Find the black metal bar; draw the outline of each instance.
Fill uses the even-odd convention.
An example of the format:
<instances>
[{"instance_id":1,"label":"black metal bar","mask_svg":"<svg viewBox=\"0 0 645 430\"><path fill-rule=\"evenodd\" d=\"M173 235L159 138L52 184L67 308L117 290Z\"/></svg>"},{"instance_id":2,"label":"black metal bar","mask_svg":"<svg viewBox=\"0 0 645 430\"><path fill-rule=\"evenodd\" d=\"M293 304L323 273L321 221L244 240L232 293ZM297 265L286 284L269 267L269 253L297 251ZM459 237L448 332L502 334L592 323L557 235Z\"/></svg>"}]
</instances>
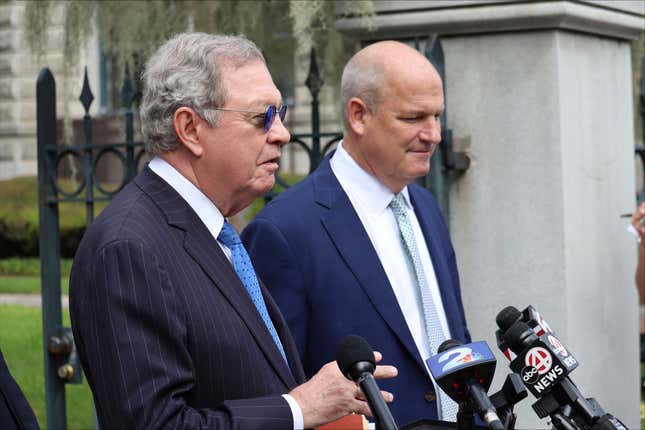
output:
<instances>
[{"instance_id":1,"label":"black metal bar","mask_svg":"<svg viewBox=\"0 0 645 430\"><path fill-rule=\"evenodd\" d=\"M92 123L89 111L91 105L94 99L89 83L86 66L84 70L84 81L82 90L79 99L83 105L84 109L83 123L84 137L84 164L83 168L85 184L85 190L86 220L87 224L91 223L94 218L94 211L93 180L94 176L93 172L92 153Z\"/></svg>"},{"instance_id":2,"label":"black metal bar","mask_svg":"<svg viewBox=\"0 0 645 430\"><path fill-rule=\"evenodd\" d=\"M319 165L324 157L333 147L338 142L342 139L342 133L338 132L320 132L320 125L319 102L318 95L324 82L320 75L315 54L313 47L310 53L310 63L309 72L305 84L309 90L312 97L311 106L311 133L292 134L290 143L300 146L306 153L309 159L309 173L312 173ZM284 188L288 188L288 184L277 173L276 178L277 184ZM270 190L264 197L265 202L268 202L277 195L274 190ZM331 138L322 146L321 138ZM312 145L308 145L304 140L309 140Z\"/></svg>"},{"instance_id":3,"label":"black metal bar","mask_svg":"<svg viewBox=\"0 0 645 430\"><path fill-rule=\"evenodd\" d=\"M642 202L645 201L645 56L642 61L641 68L641 92L640 96L641 108L641 115L642 125L641 129L642 135L642 144L636 147L636 151L640 158L643 169L643 183L641 188L641 192L639 197L638 202Z\"/></svg>"},{"instance_id":4,"label":"black metal bar","mask_svg":"<svg viewBox=\"0 0 645 430\"><path fill-rule=\"evenodd\" d=\"M39 251L41 267L41 282L44 362L45 390L47 418L47 428L54 429L66 428L65 390L64 382L57 376L57 365L54 358L48 351L48 340L58 332L62 325L60 274L59 223L58 203L47 201L49 196L55 196L54 182L57 178L56 155L44 149L46 145L56 144L57 133L56 114L56 83L49 68L43 68L39 74L36 86L37 120L38 172L39 217Z\"/></svg>"},{"instance_id":5,"label":"black metal bar","mask_svg":"<svg viewBox=\"0 0 645 430\"><path fill-rule=\"evenodd\" d=\"M441 143L436 149L431 161L431 165L430 172L423 182L433 193L437 199L445 217L449 220L449 193L448 188L450 180L449 173L454 172L462 173L470 167L470 158L464 153L454 151L452 132L447 126L448 101L446 95L446 79L444 54L440 39L435 33L428 36L424 54L434 66L441 78L444 90L444 109L440 117L441 127ZM415 46L418 46L418 41L415 40Z\"/></svg>"},{"instance_id":6,"label":"black metal bar","mask_svg":"<svg viewBox=\"0 0 645 430\"><path fill-rule=\"evenodd\" d=\"M313 47L310 52L310 63L309 72L305 84L308 88L312 96L311 107L311 115L312 133L311 131L312 145L310 153L309 151L310 165L309 173L312 173L322 160L322 155L320 149L320 129L319 106L318 94L324 82L320 76L314 49Z\"/></svg>"},{"instance_id":7,"label":"black metal bar","mask_svg":"<svg viewBox=\"0 0 645 430\"><path fill-rule=\"evenodd\" d=\"M637 204L639 204L645 200L645 58L643 58L641 66L641 78L640 101L640 109L642 125L642 144L635 146L635 154L639 157L641 164L643 175L643 182L641 185L641 191L637 195Z\"/></svg>"},{"instance_id":8,"label":"black metal bar","mask_svg":"<svg viewBox=\"0 0 645 430\"><path fill-rule=\"evenodd\" d=\"M446 142L452 136L447 133L446 120L447 102L444 96L444 103L445 109L441 116L441 132L442 143L436 147L435 152L430 162L430 172L422 181L426 187L430 190L437 200L441 208L445 218L449 220L449 198L443 164ZM443 50L439 39L435 33L428 37L424 54L433 65L439 74L445 87L445 74Z\"/></svg>"},{"instance_id":9,"label":"black metal bar","mask_svg":"<svg viewBox=\"0 0 645 430\"><path fill-rule=\"evenodd\" d=\"M125 113L125 131L126 153L126 162L124 168L126 169L125 178L126 183L133 179L136 173L136 169L134 161L134 147L133 118L132 105L134 94L134 90L128 64L126 62L124 80L122 88L122 103L126 110Z\"/></svg>"}]
</instances>

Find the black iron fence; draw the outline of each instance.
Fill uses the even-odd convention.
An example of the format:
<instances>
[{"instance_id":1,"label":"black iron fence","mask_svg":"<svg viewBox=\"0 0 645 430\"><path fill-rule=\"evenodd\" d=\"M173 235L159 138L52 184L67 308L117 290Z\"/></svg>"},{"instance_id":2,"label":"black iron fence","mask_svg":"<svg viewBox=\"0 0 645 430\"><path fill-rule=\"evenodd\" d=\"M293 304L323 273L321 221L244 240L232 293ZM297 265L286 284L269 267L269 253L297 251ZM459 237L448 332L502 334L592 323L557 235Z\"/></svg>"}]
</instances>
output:
<instances>
[{"instance_id":1,"label":"black iron fence","mask_svg":"<svg viewBox=\"0 0 645 430\"><path fill-rule=\"evenodd\" d=\"M75 350L71 329L62 325L60 266L59 203L81 203L85 205L86 219L88 225L94 218L96 201L109 201L135 175L137 163L144 154L142 142L134 142L134 118L132 109L136 94L127 67L122 91L122 98L124 109L125 139L122 143L102 144L93 142L92 127L92 118L89 113L94 97L90 88L86 69L82 89L79 99L84 109L83 124L83 140L82 144L58 145L58 124L56 112L56 84L51 71L46 68L39 73L36 90L37 112L38 177L39 199L39 250L41 265L43 332L47 423L47 428L66 428L65 383L81 383L81 369ZM120 184L111 190L104 186L97 175L99 165L109 154L123 162L123 173Z\"/></svg>"}]
</instances>

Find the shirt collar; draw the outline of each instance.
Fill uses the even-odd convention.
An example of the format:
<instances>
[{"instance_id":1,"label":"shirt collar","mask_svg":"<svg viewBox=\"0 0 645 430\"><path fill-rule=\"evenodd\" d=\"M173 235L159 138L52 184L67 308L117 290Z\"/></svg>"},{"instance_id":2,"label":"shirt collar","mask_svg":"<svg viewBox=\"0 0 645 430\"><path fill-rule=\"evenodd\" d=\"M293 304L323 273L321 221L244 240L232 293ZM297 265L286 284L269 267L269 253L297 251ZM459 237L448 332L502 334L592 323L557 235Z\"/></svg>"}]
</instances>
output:
<instances>
[{"instance_id":1,"label":"shirt collar","mask_svg":"<svg viewBox=\"0 0 645 430\"><path fill-rule=\"evenodd\" d=\"M346 193L351 195L351 199L359 201L361 205L371 212L377 213L383 211L387 208L394 196L392 192L358 164L343 147L342 140L338 145L336 150L330 161L333 171ZM403 195L406 205L411 209L411 203L407 186L399 193Z\"/></svg>"},{"instance_id":2,"label":"shirt collar","mask_svg":"<svg viewBox=\"0 0 645 430\"><path fill-rule=\"evenodd\" d=\"M205 194L170 164L162 158L155 156L149 163L150 170L152 170L172 187L188 204L196 213L211 233L216 240L223 226L224 218L219 210Z\"/></svg>"}]
</instances>

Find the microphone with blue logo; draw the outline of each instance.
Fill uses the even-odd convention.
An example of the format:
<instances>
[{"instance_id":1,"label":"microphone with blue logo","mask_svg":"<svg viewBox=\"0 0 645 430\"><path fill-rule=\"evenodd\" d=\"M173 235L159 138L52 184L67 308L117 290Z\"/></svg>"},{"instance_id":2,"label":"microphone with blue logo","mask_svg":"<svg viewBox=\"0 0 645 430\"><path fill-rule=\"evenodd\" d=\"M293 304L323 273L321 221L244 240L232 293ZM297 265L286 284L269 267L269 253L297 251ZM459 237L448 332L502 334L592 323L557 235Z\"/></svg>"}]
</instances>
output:
<instances>
[{"instance_id":1,"label":"microphone with blue logo","mask_svg":"<svg viewBox=\"0 0 645 430\"><path fill-rule=\"evenodd\" d=\"M452 399L461 405L457 419L457 425L459 429L472 427L472 412L476 412L491 430L505 430L496 410L487 394L494 375L496 360L488 345L483 341L467 344L451 339L442 343L438 350L438 354L428 359L427 364L434 379L441 389Z\"/></svg>"}]
</instances>

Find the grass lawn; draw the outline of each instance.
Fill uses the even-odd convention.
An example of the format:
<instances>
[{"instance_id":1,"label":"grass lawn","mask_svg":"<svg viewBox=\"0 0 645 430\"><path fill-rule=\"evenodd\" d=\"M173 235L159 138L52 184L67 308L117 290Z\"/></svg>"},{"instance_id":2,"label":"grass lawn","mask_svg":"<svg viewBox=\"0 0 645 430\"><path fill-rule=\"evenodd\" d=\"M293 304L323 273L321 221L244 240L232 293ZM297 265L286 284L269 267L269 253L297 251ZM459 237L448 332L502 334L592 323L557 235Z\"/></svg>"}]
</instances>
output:
<instances>
[{"instance_id":1,"label":"grass lawn","mask_svg":"<svg viewBox=\"0 0 645 430\"><path fill-rule=\"evenodd\" d=\"M0 293L25 294L41 294L41 281L40 276L29 276L7 275L0 275ZM68 287L69 281L68 277L61 277L61 290L62 294L68 294Z\"/></svg>"},{"instance_id":2,"label":"grass lawn","mask_svg":"<svg viewBox=\"0 0 645 430\"><path fill-rule=\"evenodd\" d=\"M0 346L12 374L22 389L35 412L41 428L45 428L46 424L42 339L42 317L40 309L9 305L0 305ZM66 393L67 413L68 429L92 429L94 425L92 396L86 381L81 385L67 385ZM65 311L64 316L64 325L69 326L69 316Z\"/></svg>"},{"instance_id":3,"label":"grass lawn","mask_svg":"<svg viewBox=\"0 0 645 430\"><path fill-rule=\"evenodd\" d=\"M40 261L38 258L20 258L15 257L11 258L0 259L0 293L41 294ZM61 272L61 290L63 294L68 294L69 275L71 264L71 259L62 259L60 268Z\"/></svg>"}]
</instances>

